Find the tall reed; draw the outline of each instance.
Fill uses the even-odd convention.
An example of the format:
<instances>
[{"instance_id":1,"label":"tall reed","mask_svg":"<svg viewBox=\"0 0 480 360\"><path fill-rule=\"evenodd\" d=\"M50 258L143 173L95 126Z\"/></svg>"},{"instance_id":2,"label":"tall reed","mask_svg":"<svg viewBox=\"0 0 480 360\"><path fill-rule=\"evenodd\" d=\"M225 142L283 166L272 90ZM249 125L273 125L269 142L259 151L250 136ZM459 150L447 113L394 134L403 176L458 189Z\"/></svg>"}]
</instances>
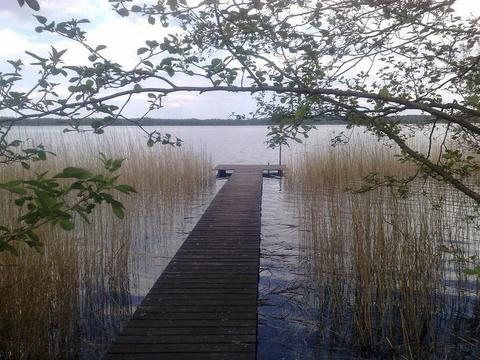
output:
<instances>
[{"instance_id":1,"label":"tall reed","mask_svg":"<svg viewBox=\"0 0 480 360\"><path fill-rule=\"evenodd\" d=\"M479 254L478 233L468 217L473 210L472 205L456 192L441 184L421 179L412 183L410 195L405 198L395 190L383 187L359 194L345 189L360 189L363 177L373 173L402 177L414 174L415 170L410 164L397 162L394 150L379 144L374 140L363 138L347 146L333 147L322 145L310 148L290 160L289 173L294 174L287 179L287 187L298 194L299 210L304 220L302 232L306 256L311 263L313 278L318 285L319 327L324 346L342 346L371 357L420 359L427 358L458 358L454 356L476 356L480 355L478 279L474 276L467 276L463 270L470 264L462 260Z\"/></svg>"},{"instance_id":2,"label":"tall reed","mask_svg":"<svg viewBox=\"0 0 480 360\"><path fill-rule=\"evenodd\" d=\"M113 216L109 208L103 207L96 210L89 225L77 218L75 231L67 232L49 227L40 230L45 244L42 254L20 247L20 255L15 257L5 253L0 253L0 359L14 359L97 358L101 356L112 339L123 325L140 299L146 293L185 237L184 228L195 206L204 206L212 191L213 181L210 161L205 152L196 153L187 147L175 149L158 146L150 149L128 129L113 129L104 136L70 134L66 136L37 128L17 129L21 132L35 131L35 139L39 139L58 155L47 162L35 164L30 171L10 166L0 169L0 182L37 171L59 172L64 166L80 166L96 171L101 169L98 152L101 151L112 157L127 157L121 170L121 182L133 185L139 194L120 198L126 208L125 220L120 221ZM0 192L2 221L13 221L19 213L8 194Z\"/></svg>"}]
</instances>

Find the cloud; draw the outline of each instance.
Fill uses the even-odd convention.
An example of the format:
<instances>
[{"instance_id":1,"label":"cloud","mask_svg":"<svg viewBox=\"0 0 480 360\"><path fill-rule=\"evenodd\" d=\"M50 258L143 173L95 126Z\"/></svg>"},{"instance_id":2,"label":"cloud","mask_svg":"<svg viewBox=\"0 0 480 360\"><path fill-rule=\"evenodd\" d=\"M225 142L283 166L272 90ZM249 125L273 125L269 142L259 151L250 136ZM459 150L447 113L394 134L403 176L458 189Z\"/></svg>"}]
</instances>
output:
<instances>
[{"instance_id":1,"label":"cloud","mask_svg":"<svg viewBox=\"0 0 480 360\"><path fill-rule=\"evenodd\" d=\"M471 15L476 16L480 16L480 7L478 1L479 0L457 0L454 4L453 6L456 12L456 15L465 16L469 16Z\"/></svg>"},{"instance_id":2,"label":"cloud","mask_svg":"<svg viewBox=\"0 0 480 360\"><path fill-rule=\"evenodd\" d=\"M138 61L138 57L136 53L136 49L145 45L145 40L156 40L161 42L168 31L158 26L149 25L146 20L137 18L133 21L128 18L122 18L118 16L109 16L106 20L87 33L88 41L96 45L103 44L108 46L104 53L116 62L128 67L134 66Z\"/></svg>"},{"instance_id":3,"label":"cloud","mask_svg":"<svg viewBox=\"0 0 480 360\"><path fill-rule=\"evenodd\" d=\"M157 25L153 26L147 23L145 18L134 15L123 19L111 9L111 4L106 0L41 0L41 14L50 20L61 21L73 18L89 18L92 22L86 25L88 42L94 46L102 44L108 45L103 54L127 68L135 65L138 60L136 49L143 46L146 39L161 41L169 30ZM14 0L0 0L0 41L2 45L0 60L23 58L27 64L30 60L24 51L28 49L40 54L48 52L51 44L58 49L68 49L64 59L67 64L86 64L88 53L80 46L69 40L47 34L36 34L33 29L39 24L33 16L34 12L26 7L20 8ZM194 117L201 118L226 117L232 112L249 112L255 109L255 102L249 94L210 93L201 95L193 93L179 93L170 95L165 101L166 107L156 112L154 116L169 117ZM479 16L478 0L458 0L455 6L461 15L467 15L472 12ZM141 115L146 108L146 99L143 95L134 99L129 107L128 112L131 116ZM175 80L182 84L199 85L199 81L176 76ZM26 79L33 82L36 69L28 69ZM8 68L2 60L0 72ZM163 86L158 82L147 82L153 86Z\"/></svg>"},{"instance_id":4,"label":"cloud","mask_svg":"<svg viewBox=\"0 0 480 360\"><path fill-rule=\"evenodd\" d=\"M106 12L110 12L111 6L109 2L104 0L84 0L80 1L76 0L63 0L60 2L57 0L43 0L41 3L41 13L56 17L58 16L62 17L69 16L76 18L85 17L102 17Z\"/></svg>"},{"instance_id":5,"label":"cloud","mask_svg":"<svg viewBox=\"0 0 480 360\"><path fill-rule=\"evenodd\" d=\"M3 60L17 58L22 52L23 54L23 49L27 49L31 45L31 41L24 36L10 29L2 29L0 32L0 42L2 45L2 50L0 54L0 58L5 59Z\"/></svg>"}]
</instances>

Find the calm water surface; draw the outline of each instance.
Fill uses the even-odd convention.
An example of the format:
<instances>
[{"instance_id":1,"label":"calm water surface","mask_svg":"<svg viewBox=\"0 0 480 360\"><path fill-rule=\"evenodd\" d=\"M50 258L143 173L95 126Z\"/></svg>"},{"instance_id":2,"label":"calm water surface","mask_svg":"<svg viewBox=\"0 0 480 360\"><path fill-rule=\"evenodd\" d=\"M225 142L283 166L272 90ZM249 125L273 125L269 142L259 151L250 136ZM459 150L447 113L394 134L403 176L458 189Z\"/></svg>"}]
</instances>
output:
<instances>
[{"instance_id":1,"label":"calm water surface","mask_svg":"<svg viewBox=\"0 0 480 360\"><path fill-rule=\"evenodd\" d=\"M262 227L261 262L259 292L260 304L259 310L258 353L259 359L305 359L314 357L317 352L315 338L316 338L314 297L315 287L306 275L307 263L299 239L299 222L294 207L292 194L286 193L282 187L282 179L265 178L262 203ZM279 163L279 150L268 149L266 143L267 128L263 126L207 127L164 127L159 130L180 137L186 146L199 150L204 150L211 156L213 164L229 163L254 164ZM294 144L289 148L282 148L283 162L296 153L305 151L305 147L327 142L340 131L345 130L345 126L322 126L312 134L306 145ZM150 272L145 267L142 273L148 280L142 290L130 295L135 305L141 302L158 273L158 268ZM187 233L191 229L212 196L204 199L204 203L199 206L199 211L192 214L188 224L183 224L175 231ZM126 131L142 140L138 130L131 128L110 128L114 133ZM224 184L225 180L217 180L216 190ZM177 247L180 241L177 237L172 243ZM175 251L169 251L168 255L173 256Z\"/></svg>"},{"instance_id":2,"label":"calm water surface","mask_svg":"<svg viewBox=\"0 0 480 360\"><path fill-rule=\"evenodd\" d=\"M344 359L359 358L345 349L328 348L319 344L318 311L316 304L316 293L318 289L308 273L311 266L307 249L301 240L301 220L295 208L294 199L295 195L283 189L282 179L265 178L263 183L261 252L259 297L258 359L312 359L327 358ZM155 129L180 137L186 146L199 150L205 150L211 157L213 164L229 163L248 164L278 163L279 157L278 150L268 149L265 143L267 128L263 126L221 127L155 127ZM100 357L108 343L128 320L128 316L140 302L208 205L217 190L224 184L225 180L218 179L215 190L203 196L191 212L166 232L164 242L161 247L156 246L153 257L149 246L137 253L136 268L132 269L132 276L137 277L136 288L129 288L128 297L123 300L128 308L127 315L114 318L108 328L98 332L97 337L101 351L89 351L87 347L82 356L86 359ZM329 143L330 139L344 130L345 126L319 126L305 145L297 144L283 151L284 160L319 144ZM113 127L107 130L112 136L124 134L145 141L140 131L132 127L127 128ZM66 134L68 143L74 151L79 134ZM58 126L47 129L29 129L35 131L62 131ZM89 135L93 141L103 141L101 136ZM84 320L87 324L93 320L87 316ZM354 136L364 136L360 130Z\"/></svg>"}]
</instances>

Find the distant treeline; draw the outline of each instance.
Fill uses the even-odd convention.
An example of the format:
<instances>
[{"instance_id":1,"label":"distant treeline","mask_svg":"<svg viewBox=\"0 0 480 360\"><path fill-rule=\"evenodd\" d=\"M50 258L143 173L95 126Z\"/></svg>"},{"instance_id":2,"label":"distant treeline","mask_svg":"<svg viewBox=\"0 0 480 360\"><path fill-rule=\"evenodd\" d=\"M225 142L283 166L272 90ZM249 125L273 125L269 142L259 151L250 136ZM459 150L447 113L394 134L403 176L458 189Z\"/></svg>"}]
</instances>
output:
<instances>
[{"instance_id":1,"label":"distant treeline","mask_svg":"<svg viewBox=\"0 0 480 360\"><path fill-rule=\"evenodd\" d=\"M276 123L269 119L197 119L193 118L187 119L162 119L144 118L139 123L143 126L233 126L272 125ZM40 119L29 119L23 120L17 125L28 126L67 126L71 123L67 120L59 118L42 118ZM303 122L308 125L324 125L345 124L349 123L343 118L325 117L323 118L309 119ZM404 115L394 119L406 124L419 124L428 122L430 117L422 115ZM116 126L135 126L135 118L131 121L127 121L123 119L118 119L111 125ZM91 126L92 122L102 120L90 118L77 121L77 124L81 126ZM0 123L8 121L8 118L0 117Z\"/></svg>"}]
</instances>

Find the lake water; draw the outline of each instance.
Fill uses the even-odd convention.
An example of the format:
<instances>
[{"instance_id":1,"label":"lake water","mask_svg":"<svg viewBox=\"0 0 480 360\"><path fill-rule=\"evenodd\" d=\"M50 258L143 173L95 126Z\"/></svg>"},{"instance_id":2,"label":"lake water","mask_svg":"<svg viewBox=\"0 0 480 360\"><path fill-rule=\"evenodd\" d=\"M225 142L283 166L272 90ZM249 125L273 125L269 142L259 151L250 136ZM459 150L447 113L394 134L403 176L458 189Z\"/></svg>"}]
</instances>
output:
<instances>
[{"instance_id":1,"label":"lake water","mask_svg":"<svg viewBox=\"0 0 480 360\"><path fill-rule=\"evenodd\" d=\"M284 190L283 179L265 177L263 185L261 251L259 295L258 359L340 359L361 358L358 354L344 348L329 348L319 341L319 329L317 320L319 313L316 298L317 287L309 274L311 258L302 239L302 220L295 206L295 195ZM278 164L279 156L278 150L268 149L266 143L267 128L263 126L244 126L220 127L206 126L204 127L153 127L146 130L157 129L164 133L169 133L182 139L185 146L197 150L205 151L211 158L213 164L235 163L240 164ZM132 270L140 279L136 288L128 291L128 297L124 300L130 314L142 300L151 285L165 265L199 218L217 190L223 185L225 179L218 179L214 190L201 198L193 211L185 218L168 231L170 237L160 255L163 259L152 262L145 257L145 261L140 260L137 268ZM312 131L311 136L304 144L294 144L289 148L283 148L283 162L297 154L328 143L335 136L346 129L343 125L336 126L327 125ZM128 314L119 317L118 321L113 321L110 328L105 330L106 334L97 334L99 347L93 352L85 348L82 357L88 359L100 356L107 346L107 340L113 338L128 318ZM141 132L133 127L112 127L107 130L107 137L113 138L125 134L141 142L145 142ZM66 140L74 153L79 134L67 133ZM46 129L29 128L28 131L62 131L58 126ZM88 135L94 141L101 144L102 136ZM358 138L367 137L360 130L351 135Z\"/></svg>"}]
</instances>

